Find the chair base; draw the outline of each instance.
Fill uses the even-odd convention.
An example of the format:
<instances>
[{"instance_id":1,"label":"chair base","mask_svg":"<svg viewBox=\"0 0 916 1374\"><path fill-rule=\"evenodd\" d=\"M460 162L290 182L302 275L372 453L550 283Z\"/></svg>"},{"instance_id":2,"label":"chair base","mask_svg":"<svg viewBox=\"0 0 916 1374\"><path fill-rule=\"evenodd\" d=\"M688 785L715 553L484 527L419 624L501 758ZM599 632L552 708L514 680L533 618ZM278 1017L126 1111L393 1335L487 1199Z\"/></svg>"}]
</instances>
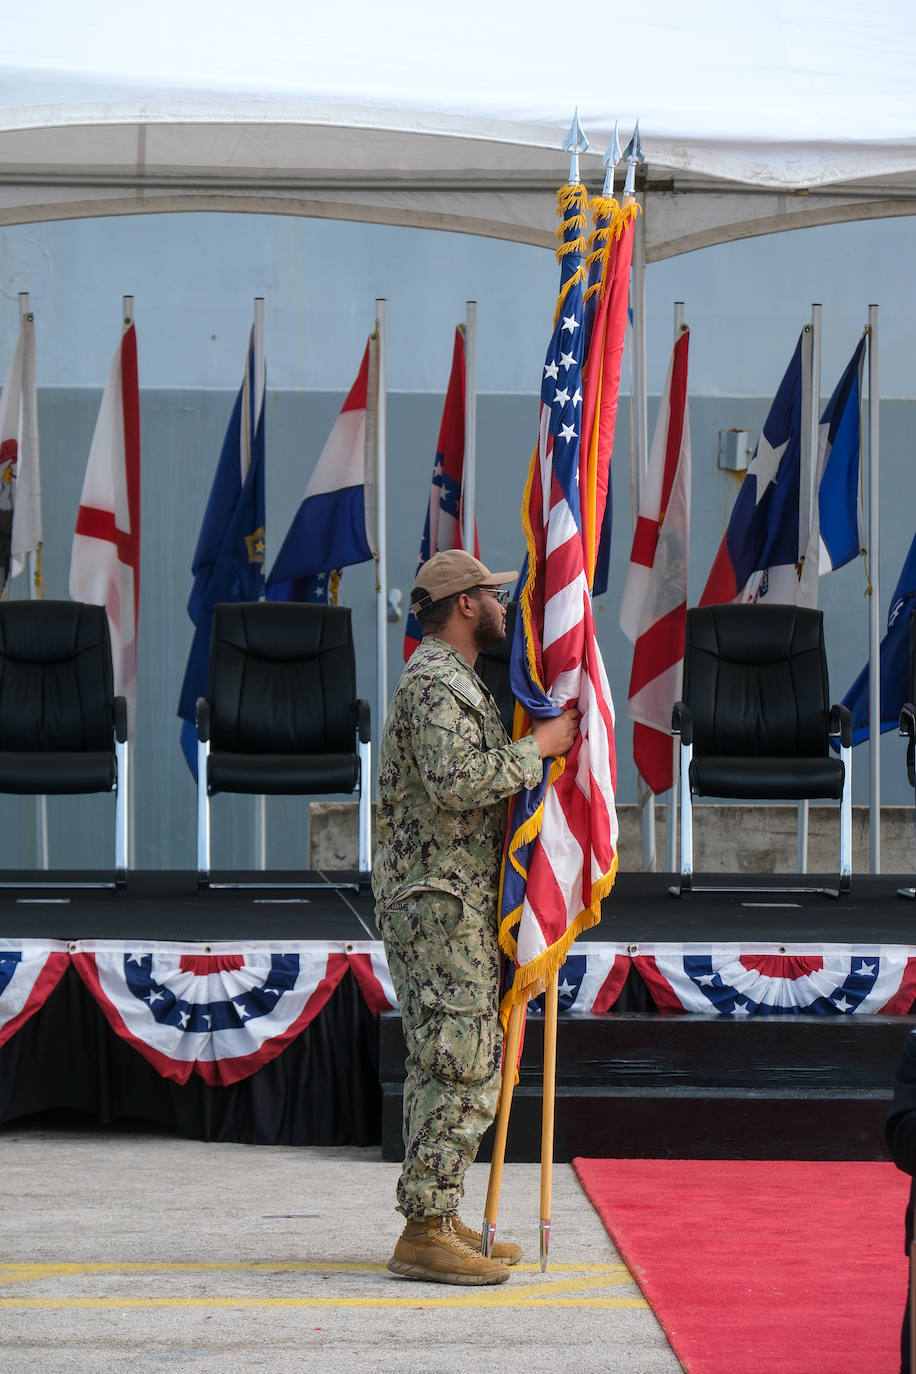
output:
<instances>
[{"instance_id":1,"label":"chair base","mask_svg":"<svg viewBox=\"0 0 916 1374\"><path fill-rule=\"evenodd\" d=\"M42 891L47 890L97 890L122 891L126 890L126 879L119 877L112 881L60 882L49 881L19 882L0 881L0 890Z\"/></svg>"},{"instance_id":2,"label":"chair base","mask_svg":"<svg viewBox=\"0 0 916 1374\"><path fill-rule=\"evenodd\" d=\"M677 898L689 897L694 893L749 894L796 894L823 895L835 899L849 895L850 886L841 879L839 888L794 885L784 886L751 885L746 886L698 885L688 882L668 887L669 894Z\"/></svg>"},{"instance_id":3,"label":"chair base","mask_svg":"<svg viewBox=\"0 0 916 1374\"><path fill-rule=\"evenodd\" d=\"M916 899L916 888L912 887L907 888L897 888L897 896L911 900Z\"/></svg>"},{"instance_id":4,"label":"chair base","mask_svg":"<svg viewBox=\"0 0 916 1374\"><path fill-rule=\"evenodd\" d=\"M197 887L198 893L209 891L293 891L316 890L351 891L358 892L370 883L371 871L358 872L356 878L338 882L327 880L321 882L315 881L289 882L279 883L267 881L213 881L208 874L197 873Z\"/></svg>"}]
</instances>

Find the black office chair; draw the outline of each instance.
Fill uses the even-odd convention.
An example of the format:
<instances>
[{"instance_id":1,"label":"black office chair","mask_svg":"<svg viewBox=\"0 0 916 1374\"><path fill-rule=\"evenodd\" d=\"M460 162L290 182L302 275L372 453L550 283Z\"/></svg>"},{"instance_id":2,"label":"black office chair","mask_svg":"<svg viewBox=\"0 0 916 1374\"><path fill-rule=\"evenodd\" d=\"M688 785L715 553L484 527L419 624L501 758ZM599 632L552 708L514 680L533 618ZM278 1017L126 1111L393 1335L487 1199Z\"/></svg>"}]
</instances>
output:
<instances>
[{"instance_id":1,"label":"black office chair","mask_svg":"<svg viewBox=\"0 0 916 1374\"><path fill-rule=\"evenodd\" d=\"M489 689L497 704L502 722L508 735L512 737L516 701L510 684L510 662L517 606L517 602L510 602L507 607L505 637L498 643L484 650L479 654L475 664L475 671Z\"/></svg>"},{"instance_id":2,"label":"black office chair","mask_svg":"<svg viewBox=\"0 0 916 1374\"><path fill-rule=\"evenodd\" d=\"M210 886L210 797L221 792L254 794L315 795L358 792L358 868L365 878L370 870L370 805L371 771L370 716L368 701L357 699L350 609L302 603L260 602L217 605L214 610L207 697L197 701L198 767L198 884Z\"/></svg>"},{"instance_id":3,"label":"black office chair","mask_svg":"<svg viewBox=\"0 0 916 1374\"><path fill-rule=\"evenodd\" d=\"M910 699L901 709L899 720L899 733L908 739L906 755L907 776L910 784L914 789L914 806L916 806L916 707L914 703L916 699L916 610L910 615L909 656L909 675ZM916 898L916 887L905 887L897 890L900 896L912 899ZM913 819L916 821L916 811Z\"/></svg>"},{"instance_id":4,"label":"black office chair","mask_svg":"<svg viewBox=\"0 0 916 1374\"><path fill-rule=\"evenodd\" d=\"M24 795L73 795L115 791L115 882L66 883L67 887L124 887L128 865L127 782L128 765L127 706L124 697L115 697L108 620L104 607L68 601L33 600L0 602L0 792ZM63 884L44 881L26 884L0 882L0 886L58 887Z\"/></svg>"},{"instance_id":5,"label":"black office chair","mask_svg":"<svg viewBox=\"0 0 916 1374\"><path fill-rule=\"evenodd\" d=\"M807 887L731 887L730 891L822 891L834 896L849 891L851 883L851 720L847 708L830 704L821 612L789 606L723 604L691 609L687 613L682 701L673 707L672 732L680 737L680 886L671 890L675 895L724 889L693 886L693 798L707 796L737 799L795 800L821 798L840 800L840 869L838 890ZM830 738L839 738L840 758L833 756Z\"/></svg>"}]
</instances>

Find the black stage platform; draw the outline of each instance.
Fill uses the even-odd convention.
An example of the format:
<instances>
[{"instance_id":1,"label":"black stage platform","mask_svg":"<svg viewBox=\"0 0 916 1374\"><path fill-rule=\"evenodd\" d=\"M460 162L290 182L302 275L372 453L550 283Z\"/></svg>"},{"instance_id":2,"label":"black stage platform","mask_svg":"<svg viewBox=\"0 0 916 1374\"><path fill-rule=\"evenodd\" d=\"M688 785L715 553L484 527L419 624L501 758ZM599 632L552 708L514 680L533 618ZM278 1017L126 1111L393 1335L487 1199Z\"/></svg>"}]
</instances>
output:
<instances>
[{"instance_id":1,"label":"black stage platform","mask_svg":"<svg viewBox=\"0 0 916 1374\"><path fill-rule=\"evenodd\" d=\"M0 890L0 938L105 939L200 941L253 940L378 940L370 887L354 873L259 874L250 872L216 875L214 880L254 885L243 889L214 888L198 893L194 872L136 872L130 873L126 892L87 890L76 885L105 876L75 872L50 875L55 887L38 892L12 886ZM821 895L698 893L679 899L668 894L674 875L623 873L603 905L601 923L581 936L581 940L638 944L659 942L878 943L885 945L916 945L916 903L898 897L897 888L914 883L912 875L854 877L851 895L835 899ZM753 875L712 876L710 883L758 881ZM836 883L836 875L807 875L811 885ZM4 883L32 880L38 875L7 872ZM296 882L313 883L307 890L296 890Z\"/></svg>"},{"instance_id":2,"label":"black stage platform","mask_svg":"<svg viewBox=\"0 0 916 1374\"><path fill-rule=\"evenodd\" d=\"M759 1015L742 1022L724 1016L658 1013L647 986L631 972L609 1013L561 1018L557 1091L557 1160L580 1154L709 1157L881 1158L881 1125L902 1043L916 1015ZM114 1030L71 965L42 1005L0 1048L0 1123L13 1123L38 1112L75 1111L101 1123L144 1122L194 1138L261 1143L382 1145L386 1158L398 1158L403 1049L398 1015L374 1015L352 972L347 972L320 1011L275 1058L241 1081L215 1087L194 1074L184 1083L171 1081ZM284 943L368 948L377 938L370 888L353 874L218 874L215 879L272 886L197 891L195 873L133 872L125 892L87 890L76 885L98 875L54 873L54 888L39 892L16 887L0 890L0 940L125 943L195 945L206 955L209 945L282 948ZM849 898L773 893L668 895L672 875L624 873L604 905L602 921L581 940L629 948L772 946L779 952L836 946L916 953L916 906L896 894L913 876L855 877ZM530 1017L509 1142L509 1159L535 1159L539 1153L541 1023ZM830 886L834 875L809 879ZM743 875L734 882L771 881Z\"/></svg>"}]
</instances>

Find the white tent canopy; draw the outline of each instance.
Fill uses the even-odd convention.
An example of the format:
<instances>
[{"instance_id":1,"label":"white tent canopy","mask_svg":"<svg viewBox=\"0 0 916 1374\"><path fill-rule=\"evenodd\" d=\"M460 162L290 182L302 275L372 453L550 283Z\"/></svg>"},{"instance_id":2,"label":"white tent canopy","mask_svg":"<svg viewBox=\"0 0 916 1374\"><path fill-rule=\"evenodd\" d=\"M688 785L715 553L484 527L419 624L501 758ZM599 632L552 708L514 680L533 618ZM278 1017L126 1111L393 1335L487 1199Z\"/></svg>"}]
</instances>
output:
<instances>
[{"instance_id":1,"label":"white tent canopy","mask_svg":"<svg viewBox=\"0 0 916 1374\"><path fill-rule=\"evenodd\" d=\"M672 0L573 18L543 0L471 0L451 10L407 0L386 6L357 0L346 6L294 6L287 0L265 0L253 9L234 0L170 0L137 12L100 0L78 8L50 0L5 16L0 88L0 224L111 214L208 209L298 214L460 230L545 245L554 241L553 193L568 169L560 147L575 107L591 143L580 164L588 182L601 185L601 158L617 118L625 141L638 117L645 155L646 255L649 261L730 239L792 227L916 212L916 20L905 0L877 0L866 8L847 0L777 0L765 9L712 0L685 7Z\"/></svg>"}]
</instances>

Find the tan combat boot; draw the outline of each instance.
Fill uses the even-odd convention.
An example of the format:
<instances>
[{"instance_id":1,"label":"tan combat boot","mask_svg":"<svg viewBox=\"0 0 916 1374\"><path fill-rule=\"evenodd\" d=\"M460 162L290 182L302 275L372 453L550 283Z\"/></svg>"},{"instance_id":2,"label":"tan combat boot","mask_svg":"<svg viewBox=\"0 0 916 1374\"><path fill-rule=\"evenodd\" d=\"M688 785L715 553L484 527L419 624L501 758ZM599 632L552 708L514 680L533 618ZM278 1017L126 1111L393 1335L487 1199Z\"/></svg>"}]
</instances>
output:
<instances>
[{"instance_id":1,"label":"tan combat boot","mask_svg":"<svg viewBox=\"0 0 916 1374\"><path fill-rule=\"evenodd\" d=\"M492 1244L489 1258L511 1266L516 1264L522 1259L522 1249L519 1245L509 1242L499 1242L494 1240ZM470 1245L479 1252L481 1244L481 1234L466 1225L457 1215L452 1218L454 1231Z\"/></svg>"},{"instance_id":2,"label":"tan combat boot","mask_svg":"<svg viewBox=\"0 0 916 1374\"><path fill-rule=\"evenodd\" d=\"M464 1240L454 1227L454 1217L423 1217L408 1221L387 1266L390 1271L408 1278L463 1285L498 1284L506 1281L510 1275L506 1264L486 1258Z\"/></svg>"}]
</instances>

